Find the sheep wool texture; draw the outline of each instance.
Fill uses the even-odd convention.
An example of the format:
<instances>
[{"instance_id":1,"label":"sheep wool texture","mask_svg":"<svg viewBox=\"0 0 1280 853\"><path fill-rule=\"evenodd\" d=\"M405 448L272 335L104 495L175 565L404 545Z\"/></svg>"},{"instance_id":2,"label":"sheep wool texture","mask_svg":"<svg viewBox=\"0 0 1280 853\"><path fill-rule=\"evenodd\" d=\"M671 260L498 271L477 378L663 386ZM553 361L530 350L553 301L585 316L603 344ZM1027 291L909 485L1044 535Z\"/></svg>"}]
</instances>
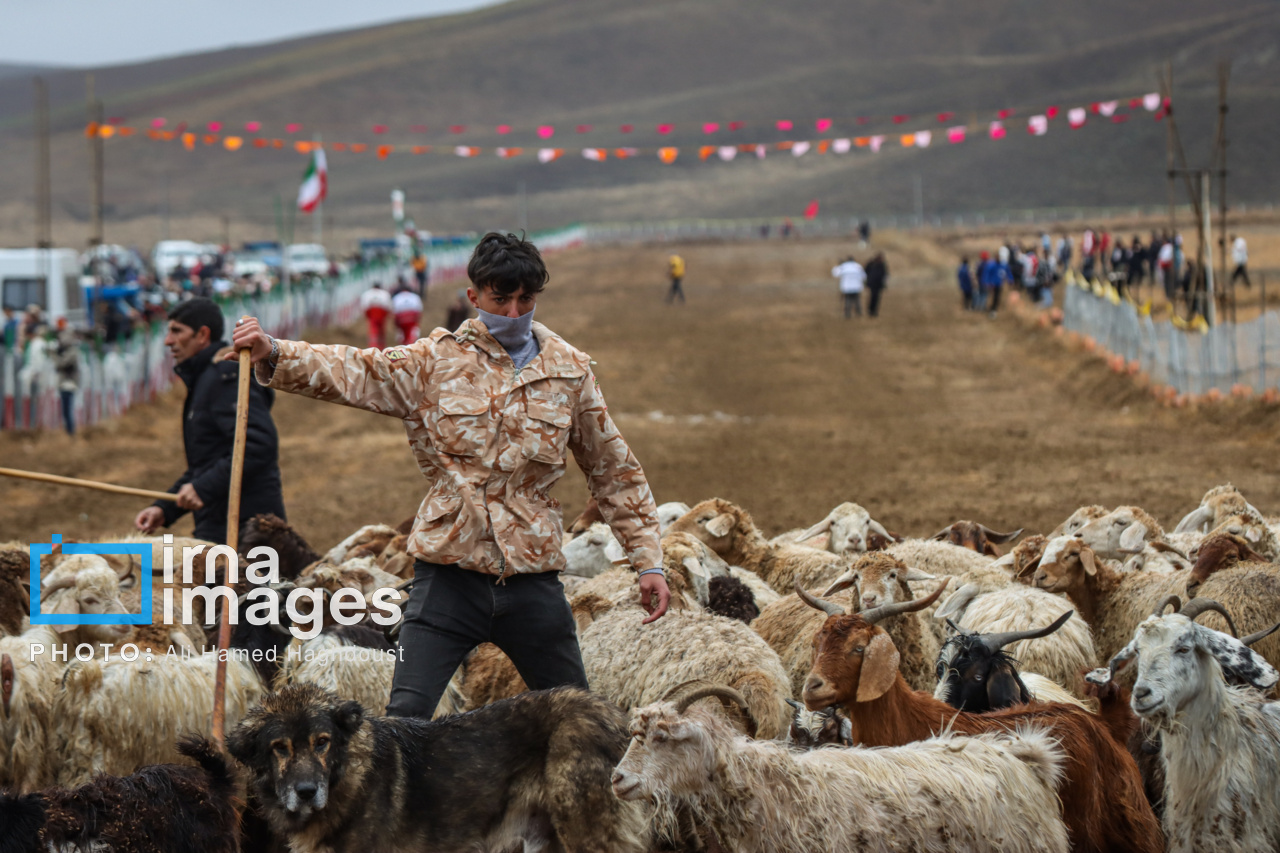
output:
<instances>
[{"instance_id":1,"label":"sheep wool texture","mask_svg":"<svg viewBox=\"0 0 1280 853\"><path fill-rule=\"evenodd\" d=\"M1007 734L971 736L946 735L895 748L869 749L856 747L795 752L783 744L736 737L730 726L708 710L693 706L681 717L669 702L640 709L632 718L632 731L646 735L643 744L635 738L619 769L638 772L657 807L657 824L672 828L682 807L692 812L696 824L712 827L727 849L743 853L823 853L848 850L887 853L911 850L917 853L1066 853L1069 844L1055 794L1065 757L1055 740L1039 728ZM662 726L688 736L657 741L647 735Z\"/></svg>"},{"instance_id":2,"label":"sheep wool texture","mask_svg":"<svg viewBox=\"0 0 1280 853\"><path fill-rule=\"evenodd\" d=\"M52 784L59 756L66 753L55 749L54 730L56 690L66 664L54 661L51 653L32 655L32 644L43 644L48 650L64 642L50 627L37 625L18 636L0 637L0 661L8 660L13 669L13 686L8 709L0 704L0 787L28 793Z\"/></svg>"}]
</instances>

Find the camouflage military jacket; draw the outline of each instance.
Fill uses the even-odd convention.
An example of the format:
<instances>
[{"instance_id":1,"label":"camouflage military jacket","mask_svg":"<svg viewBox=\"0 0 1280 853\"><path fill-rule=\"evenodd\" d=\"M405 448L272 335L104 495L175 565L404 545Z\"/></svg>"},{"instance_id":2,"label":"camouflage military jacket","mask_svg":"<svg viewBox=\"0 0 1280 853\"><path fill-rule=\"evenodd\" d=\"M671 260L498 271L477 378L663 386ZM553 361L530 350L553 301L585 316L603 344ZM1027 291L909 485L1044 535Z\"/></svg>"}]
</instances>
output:
<instances>
[{"instance_id":1,"label":"camouflage military jacket","mask_svg":"<svg viewBox=\"0 0 1280 853\"><path fill-rule=\"evenodd\" d=\"M417 463L430 484L408 542L409 552L419 559L505 577L512 574L562 570L567 566L561 550L563 525L559 504L548 492L565 471L566 451L572 451L601 510L637 571L661 565L656 507L642 469L612 421L586 355L537 322L532 325L541 353L521 370L479 320L470 319L452 333L440 328L413 344L380 350L282 340L274 373L263 360L258 366L258 381L273 388L402 418Z\"/></svg>"}]
</instances>

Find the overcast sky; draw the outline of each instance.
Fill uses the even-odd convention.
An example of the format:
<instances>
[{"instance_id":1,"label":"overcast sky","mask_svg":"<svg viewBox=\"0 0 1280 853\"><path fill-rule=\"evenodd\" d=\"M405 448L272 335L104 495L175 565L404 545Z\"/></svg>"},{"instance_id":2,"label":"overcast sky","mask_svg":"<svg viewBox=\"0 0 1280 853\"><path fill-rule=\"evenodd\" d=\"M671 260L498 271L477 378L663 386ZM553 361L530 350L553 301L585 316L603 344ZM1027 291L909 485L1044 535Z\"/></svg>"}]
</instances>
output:
<instances>
[{"instance_id":1,"label":"overcast sky","mask_svg":"<svg viewBox=\"0 0 1280 853\"><path fill-rule=\"evenodd\" d=\"M303 2L276 0L17 0L0 0L0 63L82 66L100 66L256 43L465 10L493 4L498 0L307 0Z\"/></svg>"}]
</instances>

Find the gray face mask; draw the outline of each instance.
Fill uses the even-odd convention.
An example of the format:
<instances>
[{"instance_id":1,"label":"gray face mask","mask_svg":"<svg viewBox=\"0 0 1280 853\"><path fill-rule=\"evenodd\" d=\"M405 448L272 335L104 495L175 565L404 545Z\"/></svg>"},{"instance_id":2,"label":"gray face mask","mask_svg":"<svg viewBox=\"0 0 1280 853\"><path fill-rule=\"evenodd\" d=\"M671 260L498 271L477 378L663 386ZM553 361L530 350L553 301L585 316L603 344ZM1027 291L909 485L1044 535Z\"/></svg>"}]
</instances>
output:
<instances>
[{"instance_id":1,"label":"gray face mask","mask_svg":"<svg viewBox=\"0 0 1280 853\"><path fill-rule=\"evenodd\" d=\"M539 347L532 328L536 307L528 313L515 318L490 313L481 309L477 309L479 319L494 338L501 344L511 357L517 368L521 368L528 364L539 353Z\"/></svg>"}]
</instances>

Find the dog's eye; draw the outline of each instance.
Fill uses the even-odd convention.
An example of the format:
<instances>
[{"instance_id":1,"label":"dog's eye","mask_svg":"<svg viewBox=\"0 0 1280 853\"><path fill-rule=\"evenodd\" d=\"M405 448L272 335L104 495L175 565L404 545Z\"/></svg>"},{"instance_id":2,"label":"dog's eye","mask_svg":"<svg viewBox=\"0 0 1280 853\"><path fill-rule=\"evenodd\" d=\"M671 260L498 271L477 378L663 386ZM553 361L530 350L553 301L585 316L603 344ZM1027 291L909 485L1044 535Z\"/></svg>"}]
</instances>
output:
<instances>
[{"instance_id":1,"label":"dog's eye","mask_svg":"<svg viewBox=\"0 0 1280 853\"><path fill-rule=\"evenodd\" d=\"M327 749L331 739L328 735L318 735L315 740L315 747L320 750Z\"/></svg>"},{"instance_id":2,"label":"dog's eye","mask_svg":"<svg viewBox=\"0 0 1280 853\"><path fill-rule=\"evenodd\" d=\"M290 751L287 745L282 742L278 742L272 745L272 750L277 756L284 757L288 757Z\"/></svg>"}]
</instances>

